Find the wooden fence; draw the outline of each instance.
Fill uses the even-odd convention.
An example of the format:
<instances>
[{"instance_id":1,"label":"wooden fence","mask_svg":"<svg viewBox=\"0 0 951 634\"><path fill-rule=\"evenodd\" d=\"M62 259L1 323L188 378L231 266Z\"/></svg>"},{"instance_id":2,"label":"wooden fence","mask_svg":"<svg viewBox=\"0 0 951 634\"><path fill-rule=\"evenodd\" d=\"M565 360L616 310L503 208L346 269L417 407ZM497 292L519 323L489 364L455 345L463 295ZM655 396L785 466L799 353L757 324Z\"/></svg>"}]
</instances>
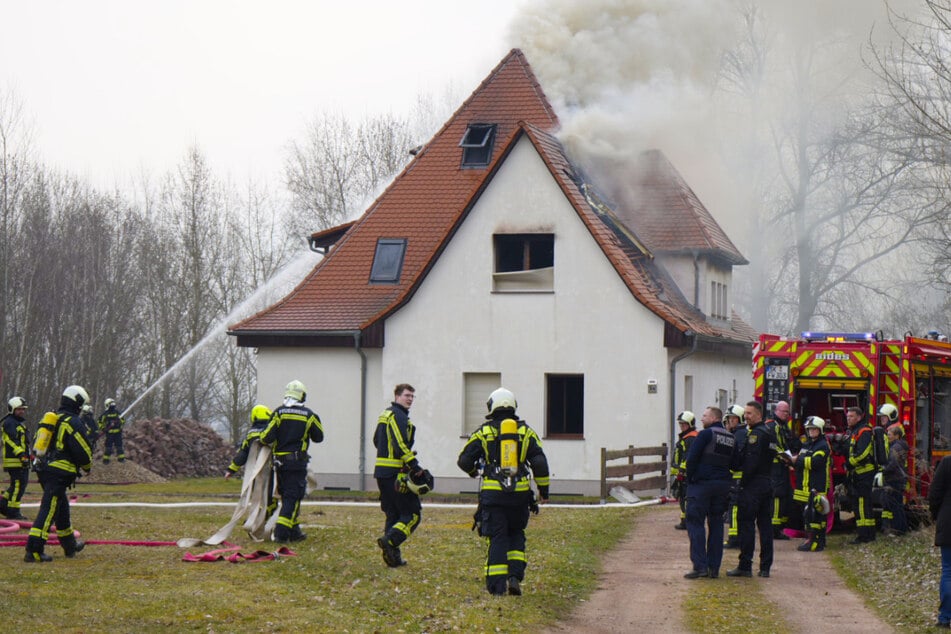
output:
<instances>
[{"instance_id":1,"label":"wooden fence","mask_svg":"<svg viewBox=\"0 0 951 634\"><path fill-rule=\"evenodd\" d=\"M619 450L609 450L601 447L601 498L602 502L606 501L610 489L616 486L620 486L632 491L644 491L662 489L666 489L668 477L668 444L656 447L636 448L632 446ZM636 461L634 458L653 457L658 456L660 460ZM660 474L635 479L634 475L652 474L656 472ZM610 465L609 461L615 461L625 459L627 463Z\"/></svg>"}]
</instances>

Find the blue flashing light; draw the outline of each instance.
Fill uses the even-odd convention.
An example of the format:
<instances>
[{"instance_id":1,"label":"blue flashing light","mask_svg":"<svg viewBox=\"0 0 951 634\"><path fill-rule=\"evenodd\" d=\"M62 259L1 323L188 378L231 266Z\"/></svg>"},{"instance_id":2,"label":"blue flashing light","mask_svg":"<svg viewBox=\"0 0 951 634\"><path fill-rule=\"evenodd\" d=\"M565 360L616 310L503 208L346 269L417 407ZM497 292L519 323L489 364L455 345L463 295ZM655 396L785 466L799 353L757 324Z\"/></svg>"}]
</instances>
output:
<instances>
[{"instance_id":1,"label":"blue flashing light","mask_svg":"<svg viewBox=\"0 0 951 634\"><path fill-rule=\"evenodd\" d=\"M847 342L845 341L876 341L876 334L872 332L817 332L807 331L802 333L802 338L808 341Z\"/></svg>"}]
</instances>

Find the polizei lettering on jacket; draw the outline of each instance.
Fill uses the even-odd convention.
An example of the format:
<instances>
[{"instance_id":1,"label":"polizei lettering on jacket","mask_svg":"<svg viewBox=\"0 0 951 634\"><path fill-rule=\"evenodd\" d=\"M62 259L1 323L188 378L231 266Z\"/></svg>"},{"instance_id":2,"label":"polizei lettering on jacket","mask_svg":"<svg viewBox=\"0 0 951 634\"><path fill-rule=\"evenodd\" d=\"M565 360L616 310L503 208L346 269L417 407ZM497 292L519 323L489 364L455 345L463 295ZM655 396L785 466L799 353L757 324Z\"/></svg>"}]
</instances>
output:
<instances>
[{"instance_id":1,"label":"polizei lettering on jacket","mask_svg":"<svg viewBox=\"0 0 951 634\"><path fill-rule=\"evenodd\" d=\"M713 433L713 437L704 448L703 454L701 459L704 463L709 464L728 467L730 463L734 450L736 440L733 434L720 427L711 427L710 429Z\"/></svg>"}]
</instances>

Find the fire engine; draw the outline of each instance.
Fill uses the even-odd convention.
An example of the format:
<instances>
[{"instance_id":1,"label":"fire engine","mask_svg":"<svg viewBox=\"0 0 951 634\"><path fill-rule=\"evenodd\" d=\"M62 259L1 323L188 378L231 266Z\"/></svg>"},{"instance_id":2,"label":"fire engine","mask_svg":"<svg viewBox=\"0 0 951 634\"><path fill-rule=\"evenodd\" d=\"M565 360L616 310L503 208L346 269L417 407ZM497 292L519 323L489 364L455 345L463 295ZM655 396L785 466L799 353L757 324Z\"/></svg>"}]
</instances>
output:
<instances>
[{"instance_id":1,"label":"fire engine","mask_svg":"<svg viewBox=\"0 0 951 634\"><path fill-rule=\"evenodd\" d=\"M908 334L902 339L885 339L880 333L803 332L800 338L786 338L764 333L754 345L753 368L755 396L770 414L778 400L788 401L794 421L800 425L809 416L819 416L827 421L826 434L833 449L833 483L841 483L845 476L845 456L835 449L846 430L845 414L848 407L857 406L867 413L868 420L873 423L879 407L887 402L897 407L909 447L908 466L909 484L905 497L912 503L925 496L934 464L951 452L951 342L933 330L926 338Z\"/></svg>"}]
</instances>

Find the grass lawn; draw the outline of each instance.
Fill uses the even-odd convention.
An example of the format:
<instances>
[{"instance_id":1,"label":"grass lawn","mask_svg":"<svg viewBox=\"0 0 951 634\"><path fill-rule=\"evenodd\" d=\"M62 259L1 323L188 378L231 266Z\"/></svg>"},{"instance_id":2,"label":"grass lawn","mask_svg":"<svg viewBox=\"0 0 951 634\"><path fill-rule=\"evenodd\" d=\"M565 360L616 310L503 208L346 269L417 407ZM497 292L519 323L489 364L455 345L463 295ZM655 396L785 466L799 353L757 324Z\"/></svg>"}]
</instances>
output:
<instances>
[{"instance_id":1,"label":"grass lawn","mask_svg":"<svg viewBox=\"0 0 951 634\"><path fill-rule=\"evenodd\" d=\"M46 547L55 560L47 564L24 564L22 547L0 549L8 564L0 567L0 587L4 588L4 630L78 632L120 631L295 632L509 632L533 629L567 615L593 588L601 556L628 532L639 510L611 508L589 510L545 508L529 522L527 552L529 563L523 597L491 597L485 592L482 576L486 542L470 531L472 508L424 508L422 525L402 551L410 565L394 570L384 566L375 539L382 531L383 516L378 507L334 506L303 506L301 521L310 538L291 547L298 555L271 561L239 563L183 563L184 549L91 544L74 559L66 560L58 546ZM73 525L88 540L174 541L182 537L208 537L231 518L232 507L210 506L166 509L74 506ZM161 484L79 487L80 502L167 501L228 501L236 498L239 484L215 479L198 479ZM238 528L231 539L245 552L276 549L276 544L251 542ZM26 508L26 515L34 517L36 508ZM196 555L212 547L190 549Z\"/></svg>"}]
</instances>

